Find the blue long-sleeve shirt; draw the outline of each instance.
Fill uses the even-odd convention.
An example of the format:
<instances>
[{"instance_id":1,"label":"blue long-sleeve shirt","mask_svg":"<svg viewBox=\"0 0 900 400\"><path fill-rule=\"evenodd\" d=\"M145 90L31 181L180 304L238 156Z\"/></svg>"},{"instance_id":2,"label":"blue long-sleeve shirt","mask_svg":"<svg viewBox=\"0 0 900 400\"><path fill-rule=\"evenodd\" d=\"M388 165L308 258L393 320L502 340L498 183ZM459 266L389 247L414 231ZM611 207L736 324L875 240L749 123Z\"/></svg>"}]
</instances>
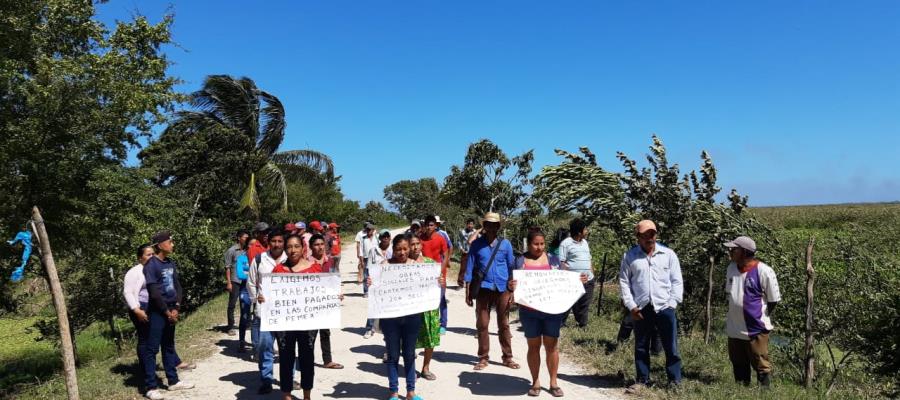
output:
<instances>
[{"instance_id":1,"label":"blue long-sleeve shirt","mask_svg":"<svg viewBox=\"0 0 900 400\"><path fill-rule=\"evenodd\" d=\"M507 240L499 238L495 239L493 243L489 245L485 237L483 236L475 240L471 245L468 257L466 272L464 278L465 282L469 283L472 280L474 268L478 268L482 271L485 271L495 246L500 246L494 259L493 264L489 272L485 275L480 287L486 289L502 292L507 291L507 283L511 278L509 272L515 265L515 257L511 243Z\"/></svg>"}]
</instances>

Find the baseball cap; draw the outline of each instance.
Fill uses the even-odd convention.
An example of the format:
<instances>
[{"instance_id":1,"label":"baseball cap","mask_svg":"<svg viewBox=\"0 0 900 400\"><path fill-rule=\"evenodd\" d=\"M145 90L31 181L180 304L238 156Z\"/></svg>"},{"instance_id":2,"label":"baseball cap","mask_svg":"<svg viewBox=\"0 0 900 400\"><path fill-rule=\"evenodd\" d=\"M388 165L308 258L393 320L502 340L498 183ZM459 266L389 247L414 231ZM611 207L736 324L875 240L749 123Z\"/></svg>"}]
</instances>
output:
<instances>
[{"instance_id":1,"label":"baseball cap","mask_svg":"<svg viewBox=\"0 0 900 400\"><path fill-rule=\"evenodd\" d=\"M656 232L658 232L657 228L654 222L650 220L642 220L636 225L636 230L638 234L642 234L647 231L652 230Z\"/></svg>"},{"instance_id":2,"label":"baseball cap","mask_svg":"<svg viewBox=\"0 0 900 400\"><path fill-rule=\"evenodd\" d=\"M366 222L364 228L370 230L374 229L376 227L370 222Z\"/></svg>"},{"instance_id":3,"label":"baseball cap","mask_svg":"<svg viewBox=\"0 0 900 400\"><path fill-rule=\"evenodd\" d=\"M171 239L171 232L167 230L163 230L155 233L151 238L151 242L154 246L155 245L159 244Z\"/></svg>"},{"instance_id":4,"label":"baseball cap","mask_svg":"<svg viewBox=\"0 0 900 400\"><path fill-rule=\"evenodd\" d=\"M320 222L318 221L312 221L310 224L310 228L317 231L320 230L322 230L322 226Z\"/></svg>"},{"instance_id":5,"label":"baseball cap","mask_svg":"<svg viewBox=\"0 0 900 400\"><path fill-rule=\"evenodd\" d=\"M498 213L493 212L489 212L484 215L482 222L486 222L499 223L501 222L500 214Z\"/></svg>"},{"instance_id":6,"label":"baseball cap","mask_svg":"<svg viewBox=\"0 0 900 400\"><path fill-rule=\"evenodd\" d=\"M382 237L386 235L390 236L390 231L387 229L383 229L379 231L379 237Z\"/></svg>"},{"instance_id":7,"label":"baseball cap","mask_svg":"<svg viewBox=\"0 0 900 400\"><path fill-rule=\"evenodd\" d=\"M296 230L296 225L292 223L289 223L284 225L284 230L287 231L292 231Z\"/></svg>"},{"instance_id":8,"label":"baseball cap","mask_svg":"<svg viewBox=\"0 0 900 400\"><path fill-rule=\"evenodd\" d=\"M306 225L303 221L299 221L295 223L296 230L297 229L306 229Z\"/></svg>"},{"instance_id":9,"label":"baseball cap","mask_svg":"<svg viewBox=\"0 0 900 400\"><path fill-rule=\"evenodd\" d=\"M253 228L254 232L260 232L265 231L269 229L269 225L267 223L263 222L259 222L255 224Z\"/></svg>"},{"instance_id":10,"label":"baseball cap","mask_svg":"<svg viewBox=\"0 0 900 400\"><path fill-rule=\"evenodd\" d=\"M724 243L724 246L731 248L741 248L755 253L757 250L757 248L754 240L749 237L745 236L740 236L729 242Z\"/></svg>"},{"instance_id":11,"label":"baseball cap","mask_svg":"<svg viewBox=\"0 0 900 400\"><path fill-rule=\"evenodd\" d=\"M436 215L435 216L435 222L439 224L440 224L444 222L441 218L440 216Z\"/></svg>"},{"instance_id":12,"label":"baseball cap","mask_svg":"<svg viewBox=\"0 0 900 400\"><path fill-rule=\"evenodd\" d=\"M419 220L415 219L410 222L411 227L413 225L420 226L421 228L421 222Z\"/></svg>"},{"instance_id":13,"label":"baseball cap","mask_svg":"<svg viewBox=\"0 0 900 400\"><path fill-rule=\"evenodd\" d=\"M328 224L328 227L332 229L337 228L341 226L334 222L332 222Z\"/></svg>"}]
</instances>

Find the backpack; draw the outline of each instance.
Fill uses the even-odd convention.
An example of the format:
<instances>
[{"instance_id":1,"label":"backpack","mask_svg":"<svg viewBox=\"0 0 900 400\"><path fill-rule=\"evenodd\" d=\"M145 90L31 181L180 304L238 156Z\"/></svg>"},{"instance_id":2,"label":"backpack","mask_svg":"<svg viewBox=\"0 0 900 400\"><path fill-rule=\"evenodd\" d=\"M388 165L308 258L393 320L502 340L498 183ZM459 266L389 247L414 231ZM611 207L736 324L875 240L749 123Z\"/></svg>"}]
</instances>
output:
<instances>
[{"instance_id":1,"label":"backpack","mask_svg":"<svg viewBox=\"0 0 900 400\"><path fill-rule=\"evenodd\" d=\"M249 265L249 261L246 253L242 253L236 257L235 264L235 272L239 280L244 280L248 279Z\"/></svg>"}]
</instances>

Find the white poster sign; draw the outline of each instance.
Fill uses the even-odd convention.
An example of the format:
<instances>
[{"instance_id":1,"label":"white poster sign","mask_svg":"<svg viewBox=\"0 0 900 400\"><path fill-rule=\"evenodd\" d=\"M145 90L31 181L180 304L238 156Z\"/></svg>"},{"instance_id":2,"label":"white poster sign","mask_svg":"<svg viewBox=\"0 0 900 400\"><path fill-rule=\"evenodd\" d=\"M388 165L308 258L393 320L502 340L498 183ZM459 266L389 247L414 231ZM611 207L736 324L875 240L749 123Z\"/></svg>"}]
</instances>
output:
<instances>
[{"instance_id":1,"label":"white poster sign","mask_svg":"<svg viewBox=\"0 0 900 400\"><path fill-rule=\"evenodd\" d=\"M513 270L513 277L518 282L514 295L516 303L550 314L558 314L567 311L585 292L584 287L580 279L580 273L566 270Z\"/></svg>"},{"instance_id":2,"label":"white poster sign","mask_svg":"<svg viewBox=\"0 0 900 400\"><path fill-rule=\"evenodd\" d=\"M341 328L341 280L339 274L333 273L262 273L261 278L262 294L265 300L260 305L261 331L287 331Z\"/></svg>"},{"instance_id":3,"label":"white poster sign","mask_svg":"<svg viewBox=\"0 0 900 400\"><path fill-rule=\"evenodd\" d=\"M437 309L440 303L441 289L438 279L441 272L441 265L433 262L422 264L392 264L370 265L369 270L373 285L369 287L368 298L368 318L393 318Z\"/></svg>"}]
</instances>

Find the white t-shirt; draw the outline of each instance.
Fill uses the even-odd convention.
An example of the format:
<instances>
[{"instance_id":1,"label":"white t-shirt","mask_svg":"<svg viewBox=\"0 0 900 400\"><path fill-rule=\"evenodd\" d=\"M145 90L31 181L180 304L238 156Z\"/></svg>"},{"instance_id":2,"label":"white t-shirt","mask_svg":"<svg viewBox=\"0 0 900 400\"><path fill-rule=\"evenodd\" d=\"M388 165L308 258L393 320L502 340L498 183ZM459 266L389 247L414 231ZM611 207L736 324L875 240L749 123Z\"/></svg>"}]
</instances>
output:
<instances>
[{"instance_id":1,"label":"white t-shirt","mask_svg":"<svg viewBox=\"0 0 900 400\"><path fill-rule=\"evenodd\" d=\"M377 247L379 242L378 238L374 235L371 237L364 236L361 240L360 247L362 251L362 255L364 258L368 258L371 252Z\"/></svg>"},{"instance_id":2,"label":"white t-shirt","mask_svg":"<svg viewBox=\"0 0 900 400\"><path fill-rule=\"evenodd\" d=\"M747 340L761 333L766 333L774 329L768 314L767 303L777 302L781 300L781 296L775 272L772 268L761 262L755 267L741 273L733 261L727 268L725 291L728 296L728 310L726 320L726 332L728 337Z\"/></svg>"},{"instance_id":3,"label":"white t-shirt","mask_svg":"<svg viewBox=\"0 0 900 400\"><path fill-rule=\"evenodd\" d=\"M363 248L362 239L366 236L364 231L360 230L355 236L355 241L358 245L358 257L362 257L365 258L366 254L363 250L365 250Z\"/></svg>"},{"instance_id":4,"label":"white t-shirt","mask_svg":"<svg viewBox=\"0 0 900 400\"><path fill-rule=\"evenodd\" d=\"M587 240L583 239L576 242L570 237L563 240L560 245L559 252L559 259L567 265L567 269L573 271L587 274L589 281L594 279L593 270L591 264L591 257L589 244Z\"/></svg>"}]
</instances>

